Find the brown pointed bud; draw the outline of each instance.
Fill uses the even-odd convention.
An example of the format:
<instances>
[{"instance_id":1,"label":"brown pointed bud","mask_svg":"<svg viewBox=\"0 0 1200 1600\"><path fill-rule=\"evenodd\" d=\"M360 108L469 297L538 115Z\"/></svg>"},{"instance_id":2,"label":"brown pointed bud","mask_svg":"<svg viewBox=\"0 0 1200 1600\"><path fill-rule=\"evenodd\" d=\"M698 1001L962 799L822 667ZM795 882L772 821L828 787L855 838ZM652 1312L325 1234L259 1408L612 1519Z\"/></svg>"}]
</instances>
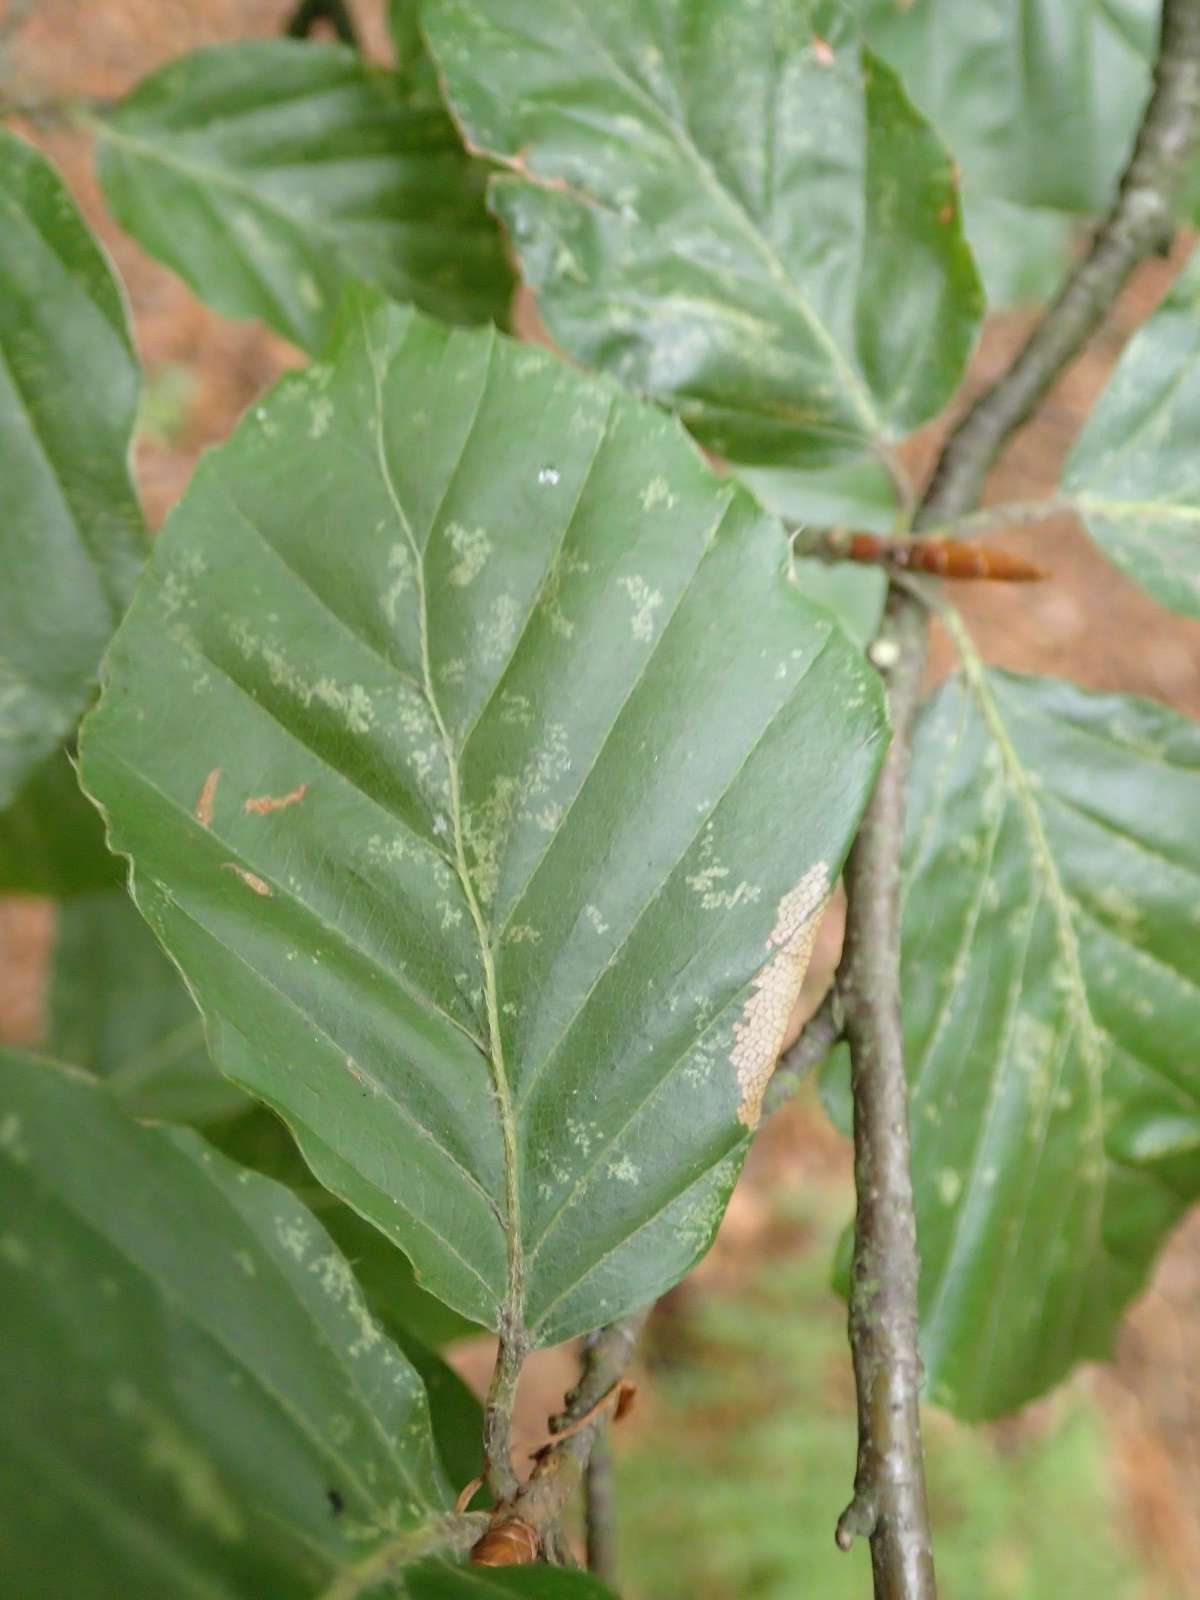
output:
<instances>
[{"instance_id":1,"label":"brown pointed bud","mask_svg":"<svg viewBox=\"0 0 1200 1600\"><path fill-rule=\"evenodd\" d=\"M472 1564L495 1567L529 1564L537 1560L540 1550L540 1536L531 1525L519 1517L507 1516L493 1523L472 1548L470 1559Z\"/></svg>"}]
</instances>

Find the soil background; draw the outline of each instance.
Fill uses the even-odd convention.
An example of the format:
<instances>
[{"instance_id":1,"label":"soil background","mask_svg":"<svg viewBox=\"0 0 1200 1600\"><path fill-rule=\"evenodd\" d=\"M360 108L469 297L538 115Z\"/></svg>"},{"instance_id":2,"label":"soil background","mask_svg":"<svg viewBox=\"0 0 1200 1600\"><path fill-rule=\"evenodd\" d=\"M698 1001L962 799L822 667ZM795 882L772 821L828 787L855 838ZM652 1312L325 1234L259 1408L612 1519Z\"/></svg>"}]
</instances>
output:
<instances>
[{"instance_id":1,"label":"soil background","mask_svg":"<svg viewBox=\"0 0 1200 1600\"><path fill-rule=\"evenodd\" d=\"M137 479L151 524L157 526L184 489L202 449L224 438L249 402L299 357L294 349L256 325L228 322L205 309L179 280L150 259L110 221L98 194L88 137L60 125L23 121L16 126L51 155L114 259L128 294L149 397L134 453ZM1154 1571L1168 1575L1175 1591L1200 1596L1200 1213L1193 1213L1165 1247L1150 1286L1127 1319L1115 1361L1071 1380L1089 1386L1109 1422L1122 1503L1120 1508ZM1005 666L1069 677L1087 686L1151 696L1200 718L1200 627L1158 607L1101 558L1071 516L1005 535L1006 541L1051 570L1051 581L1033 586L959 586L955 595L987 659ZM8 17L29 12L0 55L0 102L119 95L167 59L202 45L278 33L290 9L284 0L33 0L9 0ZM777 1214L767 1197L783 1186L848 1185L851 1156L809 1095L776 1117L758 1140L714 1250L679 1294L703 1294L707 1286L732 1287L762 1259L804 1241L781 1239ZM1108 327L1063 377L1035 424L1020 432L989 481L987 501L1026 500L1052 492L1065 456L1127 337L1160 299L1194 241L1180 238L1170 260L1153 260L1137 273ZM0 902L0 1036L15 1043L36 1041L53 912L47 903L25 899ZM520 1438L535 1444L574 1370L569 1353L551 1352L540 1358L524 1387ZM1032 319L1023 313L990 320L963 395L970 396L999 371ZM362 0L354 9L369 50L387 56L382 0ZM994 1431L1014 1443L1043 1426L1049 1402L1040 1402ZM918 477L931 460L945 422L924 430L904 451ZM810 993L815 1001L835 959L839 934L835 917L825 931ZM456 1358L471 1381L481 1382L489 1352L477 1344ZM946 638L936 637L930 679L945 673L953 658ZM1148 1578L1147 1598L1160 1592Z\"/></svg>"}]
</instances>

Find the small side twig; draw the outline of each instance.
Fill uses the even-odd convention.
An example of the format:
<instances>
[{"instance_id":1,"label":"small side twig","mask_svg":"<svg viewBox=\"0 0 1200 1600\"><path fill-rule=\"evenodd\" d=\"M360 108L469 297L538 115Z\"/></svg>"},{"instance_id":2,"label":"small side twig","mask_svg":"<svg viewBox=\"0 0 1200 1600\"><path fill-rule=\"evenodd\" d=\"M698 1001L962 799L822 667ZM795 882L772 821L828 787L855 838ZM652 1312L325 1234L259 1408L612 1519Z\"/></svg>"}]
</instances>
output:
<instances>
[{"instance_id":1,"label":"small side twig","mask_svg":"<svg viewBox=\"0 0 1200 1600\"><path fill-rule=\"evenodd\" d=\"M285 34L290 37L305 38L318 22L323 20L329 22L339 40L355 48L360 45L353 20L345 0L300 0L285 27Z\"/></svg>"},{"instance_id":2,"label":"small side twig","mask_svg":"<svg viewBox=\"0 0 1200 1600\"><path fill-rule=\"evenodd\" d=\"M900 1014L898 888L908 755L924 660L925 613L907 594L892 590L881 638L890 646L889 701L893 731L891 747L845 871L848 909L845 943L837 978L851 1054L857 1208L850 1299L850 1331L858 1405L858 1452L854 1496L836 1527L838 1546L848 1550L855 1536L870 1537L876 1596L883 1600L932 1600L936 1592L924 1479L919 1410L921 1371L917 1345L918 1270Z\"/></svg>"},{"instance_id":3,"label":"small side twig","mask_svg":"<svg viewBox=\"0 0 1200 1600\"><path fill-rule=\"evenodd\" d=\"M850 1332L858 1399L859 1445L854 1497L837 1525L837 1543L847 1549L857 1535L870 1537L876 1600L934 1600L936 1590L924 1487L918 1399L917 1272L900 1012L898 895L906 781L914 719L927 647L925 608L909 580L892 584L882 634L893 734L882 772L846 868L847 931L838 978L852 1054L857 1210L851 1290ZM1200 123L1200 3L1196 0L1165 0L1153 94L1113 208L1082 259L1005 374L972 406L943 449L913 526L920 533L960 520L976 505L985 475L1008 437L1029 417L1068 362L1101 323L1134 266L1170 236L1172 195L1181 179Z\"/></svg>"}]
</instances>

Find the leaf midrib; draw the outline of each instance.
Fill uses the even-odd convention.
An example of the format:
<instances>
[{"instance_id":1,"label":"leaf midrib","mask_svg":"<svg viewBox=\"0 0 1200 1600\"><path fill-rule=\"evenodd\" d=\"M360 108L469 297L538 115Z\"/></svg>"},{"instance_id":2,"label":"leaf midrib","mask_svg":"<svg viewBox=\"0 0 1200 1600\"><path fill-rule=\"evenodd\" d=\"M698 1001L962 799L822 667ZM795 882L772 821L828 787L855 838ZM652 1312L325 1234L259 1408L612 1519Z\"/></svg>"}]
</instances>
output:
<instances>
[{"instance_id":1,"label":"leaf midrib","mask_svg":"<svg viewBox=\"0 0 1200 1600\"><path fill-rule=\"evenodd\" d=\"M1200 524L1200 505L1190 505L1169 499L1155 501L1137 500L1117 500L1084 491L1072 495L1075 506L1085 515L1089 512L1095 515L1108 517L1117 522L1133 519L1172 521Z\"/></svg>"},{"instance_id":2,"label":"leaf midrib","mask_svg":"<svg viewBox=\"0 0 1200 1600\"><path fill-rule=\"evenodd\" d=\"M437 727L446 763L456 870L476 932L483 975L488 1044L485 1056L491 1074L501 1129L505 1183L506 1291L501 1323L505 1338L519 1342L524 1339L524 1295L525 1275L521 1215L517 1127L503 1050L496 971L490 931L484 916L466 858L460 767L457 750L436 695L429 642L429 621L424 547L419 544L391 471L384 434L383 372L365 309L360 302L359 321L374 384L374 431L378 468L397 521L409 545L414 564L420 655L424 694ZM495 343L489 344L488 373Z\"/></svg>"}]
</instances>

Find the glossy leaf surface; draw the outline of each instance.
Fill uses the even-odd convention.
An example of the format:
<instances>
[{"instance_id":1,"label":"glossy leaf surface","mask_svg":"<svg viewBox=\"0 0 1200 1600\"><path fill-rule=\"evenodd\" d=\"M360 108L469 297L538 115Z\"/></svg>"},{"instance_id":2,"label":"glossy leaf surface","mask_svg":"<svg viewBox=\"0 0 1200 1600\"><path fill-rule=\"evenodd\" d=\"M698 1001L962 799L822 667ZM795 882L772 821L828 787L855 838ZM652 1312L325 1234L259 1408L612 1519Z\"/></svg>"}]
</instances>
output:
<instances>
[{"instance_id":1,"label":"glossy leaf surface","mask_svg":"<svg viewBox=\"0 0 1200 1600\"><path fill-rule=\"evenodd\" d=\"M86 1076L8 1051L0 1059L0 1256L6 1336L0 1376L5 1422L0 1448L6 1489L0 1507L5 1586L13 1595L70 1595L77 1600L195 1595L309 1597L407 1531L417 1551L446 1504L447 1489L435 1459L424 1392L415 1372L369 1316L345 1260L289 1191L232 1165L188 1131L140 1127Z\"/></svg>"},{"instance_id":2,"label":"glossy leaf surface","mask_svg":"<svg viewBox=\"0 0 1200 1600\"><path fill-rule=\"evenodd\" d=\"M23 141L0 129L0 567L0 808L4 808L71 731L95 687L99 658L127 602L145 552L145 533L127 465L140 381L120 292L108 262L49 161Z\"/></svg>"},{"instance_id":3,"label":"glossy leaf surface","mask_svg":"<svg viewBox=\"0 0 1200 1600\"><path fill-rule=\"evenodd\" d=\"M402 1246L426 1286L469 1319L495 1326L502 1312L551 1343L642 1303L677 1279L707 1246L740 1161L816 924L874 777L884 735L877 679L831 618L789 584L783 531L739 487L715 478L674 421L538 351L487 333L455 333L368 296L349 315L333 363L286 379L203 464L156 547L150 572L111 655L107 693L83 734L84 781L109 811L114 845L134 858L136 899L192 982L220 1065L283 1114L319 1178Z\"/></svg>"},{"instance_id":4,"label":"glossy leaf surface","mask_svg":"<svg viewBox=\"0 0 1200 1600\"><path fill-rule=\"evenodd\" d=\"M554 337L570 353L677 409L704 444L732 461L817 466L859 455L865 441L907 433L941 408L956 386L974 339L982 298L961 229L951 161L937 137L911 106L890 69L862 49L850 13L832 0L732 0L617 0L599 7L578 0L548 8L532 0L430 0L422 17L453 108L472 145L511 169L493 182L492 197Z\"/></svg>"},{"instance_id":5,"label":"glossy leaf surface","mask_svg":"<svg viewBox=\"0 0 1200 1600\"><path fill-rule=\"evenodd\" d=\"M1200 1192L1200 1067L1194 1046L1200 1024L1200 837L1194 824L1200 783L1200 730L1163 706L1127 697L1091 695L1060 681L989 672L972 661L968 680L955 679L938 692L921 718L915 752L903 913L903 986L920 1251L922 1341L931 1397L967 1417L1000 1415L1048 1388L1080 1359L1108 1354L1121 1312L1142 1285L1165 1233Z\"/></svg>"},{"instance_id":6,"label":"glossy leaf surface","mask_svg":"<svg viewBox=\"0 0 1200 1600\"><path fill-rule=\"evenodd\" d=\"M425 74L385 72L343 47L280 39L250 42L195 52L154 73L97 126L101 180L113 213L149 252L178 272L201 297L229 316L258 318L310 351L325 345L345 283L361 278L450 322L504 320L512 281L495 224L485 211L483 171L468 159Z\"/></svg>"},{"instance_id":7,"label":"glossy leaf surface","mask_svg":"<svg viewBox=\"0 0 1200 1600\"><path fill-rule=\"evenodd\" d=\"M1200 371L1200 258L1194 257L1153 316L1131 340L1069 458L1062 487L1075 498L1089 531L1112 561L1164 605L1200 620Z\"/></svg>"}]
</instances>

